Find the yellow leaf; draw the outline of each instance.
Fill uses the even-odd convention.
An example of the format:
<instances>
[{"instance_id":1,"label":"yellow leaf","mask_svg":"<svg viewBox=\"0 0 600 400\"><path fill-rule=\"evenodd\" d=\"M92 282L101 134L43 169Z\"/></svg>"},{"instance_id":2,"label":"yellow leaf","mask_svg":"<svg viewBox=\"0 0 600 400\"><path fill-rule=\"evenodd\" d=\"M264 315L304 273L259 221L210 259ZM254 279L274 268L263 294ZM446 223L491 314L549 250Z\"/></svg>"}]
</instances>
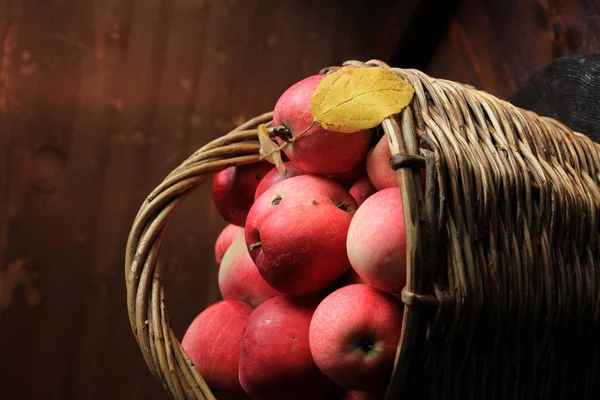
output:
<instances>
[{"instance_id":1,"label":"yellow leaf","mask_svg":"<svg viewBox=\"0 0 600 400\"><path fill-rule=\"evenodd\" d=\"M322 80L312 96L311 107L313 119L326 129L349 133L378 126L386 118L403 110L411 101L415 90L404 80L394 73L384 68L378 67L361 68L346 66L327 76Z\"/></svg>"},{"instance_id":2,"label":"yellow leaf","mask_svg":"<svg viewBox=\"0 0 600 400\"><path fill-rule=\"evenodd\" d=\"M259 132L259 141L261 146L259 152L261 158L270 162L275 165L278 171L282 175L284 175L286 170L284 163L281 156L281 148L275 142L271 140L270 136L265 124L261 124L258 128Z\"/></svg>"}]
</instances>

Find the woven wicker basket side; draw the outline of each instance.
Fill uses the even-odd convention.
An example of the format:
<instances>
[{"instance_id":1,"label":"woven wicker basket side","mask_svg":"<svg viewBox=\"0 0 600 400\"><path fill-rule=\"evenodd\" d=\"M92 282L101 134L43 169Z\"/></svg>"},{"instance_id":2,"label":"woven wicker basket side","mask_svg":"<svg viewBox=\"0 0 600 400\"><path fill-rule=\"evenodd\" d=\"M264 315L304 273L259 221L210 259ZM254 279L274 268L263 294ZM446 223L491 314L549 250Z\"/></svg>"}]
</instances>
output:
<instances>
[{"instance_id":1,"label":"woven wicker basket side","mask_svg":"<svg viewBox=\"0 0 600 400\"><path fill-rule=\"evenodd\" d=\"M408 306L388 398L475 399L533 399L600 398L600 384L594 379L599 360L598 350L600 286L598 239L598 219L600 204L600 148L583 135L573 132L558 122L515 107L488 94L455 82L434 79L418 71L390 68L415 88L415 97L410 107L382 124L393 153L391 164L398 172L407 230L407 285L401 297ZM271 112L250 121L198 150L165 178L142 205L131 229L125 262L128 307L131 326L150 370L175 399L210 399L214 397L189 360L169 326L160 271L157 260L164 227L175 208L201 183L225 167L260 161L256 126L270 122ZM365 63L354 61L346 63L361 67L390 67L375 60ZM427 167L426 187L421 187L417 168Z\"/></svg>"}]
</instances>

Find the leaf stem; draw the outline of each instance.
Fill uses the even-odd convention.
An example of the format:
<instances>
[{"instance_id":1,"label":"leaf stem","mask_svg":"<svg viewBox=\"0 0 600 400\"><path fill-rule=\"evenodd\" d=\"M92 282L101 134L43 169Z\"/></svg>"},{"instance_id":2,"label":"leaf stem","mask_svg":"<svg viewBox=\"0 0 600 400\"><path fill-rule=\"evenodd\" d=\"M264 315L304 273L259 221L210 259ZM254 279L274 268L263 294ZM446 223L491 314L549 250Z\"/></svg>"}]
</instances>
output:
<instances>
[{"instance_id":1,"label":"leaf stem","mask_svg":"<svg viewBox=\"0 0 600 400\"><path fill-rule=\"evenodd\" d=\"M292 144L294 142L303 135L315 125L316 121L313 120L309 126L297 135L291 139Z\"/></svg>"}]
</instances>

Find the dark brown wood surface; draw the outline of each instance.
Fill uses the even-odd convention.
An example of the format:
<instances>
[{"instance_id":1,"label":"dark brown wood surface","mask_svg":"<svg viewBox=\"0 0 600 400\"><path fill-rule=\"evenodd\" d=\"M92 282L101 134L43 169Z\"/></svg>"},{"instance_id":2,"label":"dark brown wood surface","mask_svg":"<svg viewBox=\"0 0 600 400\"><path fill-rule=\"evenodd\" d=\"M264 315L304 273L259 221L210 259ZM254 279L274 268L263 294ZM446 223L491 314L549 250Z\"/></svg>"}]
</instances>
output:
<instances>
[{"instance_id":1,"label":"dark brown wood surface","mask_svg":"<svg viewBox=\"0 0 600 400\"><path fill-rule=\"evenodd\" d=\"M156 0L0 0L0 367L1 399L165 399L161 387L148 373L129 327L126 312L123 264L126 237L138 206L167 173L197 148L250 117L271 109L279 94L292 83L325 67L351 58L366 59L373 57L389 60L415 2L382 1L375 8L369 0L338 1ZM211 202L209 186L201 188L178 212L168 228L162 254L169 311L174 329L181 335L189 322L203 307L218 298L212 242L223 225Z\"/></svg>"},{"instance_id":2,"label":"dark brown wood surface","mask_svg":"<svg viewBox=\"0 0 600 400\"><path fill-rule=\"evenodd\" d=\"M598 52L600 48L600 0L464 0L460 2L457 14L451 18L447 31L425 71L432 75L474 85L504 99L508 100L530 75L557 57L579 54L590 54Z\"/></svg>"}]
</instances>

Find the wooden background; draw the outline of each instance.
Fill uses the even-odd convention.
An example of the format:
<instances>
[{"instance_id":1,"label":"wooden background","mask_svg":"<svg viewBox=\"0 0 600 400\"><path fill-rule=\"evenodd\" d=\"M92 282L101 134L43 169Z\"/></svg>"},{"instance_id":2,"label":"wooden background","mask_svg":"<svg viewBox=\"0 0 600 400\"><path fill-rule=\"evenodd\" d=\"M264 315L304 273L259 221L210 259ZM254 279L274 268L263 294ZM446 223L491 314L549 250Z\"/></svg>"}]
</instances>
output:
<instances>
[{"instance_id":1,"label":"wooden background","mask_svg":"<svg viewBox=\"0 0 600 400\"><path fill-rule=\"evenodd\" d=\"M396 66L420 68L432 75L469 83L507 100L532 72L561 55L597 52L600 41L600 1L518 0L407 0L373 2L368 0L303 1L273 0L0 0L0 384L1 399L166 399L161 387L148 373L129 328L125 306L123 266L125 239L138 206L163 177L198 147L253 116L272 108L279 94L292 83L327 66L349 59L380 58ZM211 203L209 186L200 188L177 213L169 227L162 254L169 313L175 330L180 334L199 311L218 297L212 244L223 224Z\"/></svg>"}]
</instances>

